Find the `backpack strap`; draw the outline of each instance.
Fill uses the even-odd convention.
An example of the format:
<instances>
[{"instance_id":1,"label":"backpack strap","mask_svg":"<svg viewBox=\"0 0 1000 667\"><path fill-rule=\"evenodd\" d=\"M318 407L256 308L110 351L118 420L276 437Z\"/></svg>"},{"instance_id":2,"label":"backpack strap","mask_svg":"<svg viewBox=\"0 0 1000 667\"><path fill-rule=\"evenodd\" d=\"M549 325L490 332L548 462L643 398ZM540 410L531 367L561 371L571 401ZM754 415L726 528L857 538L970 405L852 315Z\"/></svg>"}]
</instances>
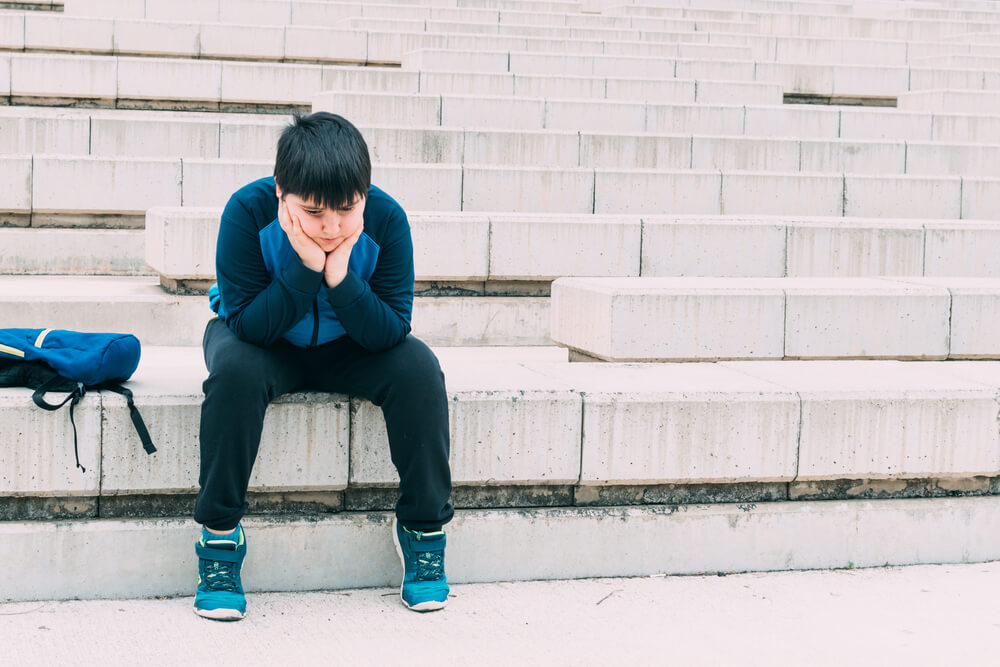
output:
<instances>
[{"instance_id":1,"label":"backpack strap","mask_svg":"<svg viewBox=\"0 0 1000 667\"><path fill-rule=\"evenodd\" d=\"M152 454L157 451L152 441L147 428L137 408L134 403L132 392L128 389L119 384L102 384L101 388L120 394L125 398L130 412L131 419L144 448L147 454Z\"/></svg>"},{"instance_id":2,"label":"backpack strap","mask_svg":"<svg viewBox=\"0 0 1000 667\"><path fill-rule=\"evenodd\" d=\"M86 469L80 464L78 452L78 438L74 415L74 409L86 392L86 388L83 383L77 382L75 387L60 404L51 404L44 400L45 393L66 382L64 378L56 375L45 382L34 391L32 398L37 407L50 411L57 410L70 401L70 419L73 430L74 444L74 452L77 466L85 473Z\"/></svg>"}]
</instances>

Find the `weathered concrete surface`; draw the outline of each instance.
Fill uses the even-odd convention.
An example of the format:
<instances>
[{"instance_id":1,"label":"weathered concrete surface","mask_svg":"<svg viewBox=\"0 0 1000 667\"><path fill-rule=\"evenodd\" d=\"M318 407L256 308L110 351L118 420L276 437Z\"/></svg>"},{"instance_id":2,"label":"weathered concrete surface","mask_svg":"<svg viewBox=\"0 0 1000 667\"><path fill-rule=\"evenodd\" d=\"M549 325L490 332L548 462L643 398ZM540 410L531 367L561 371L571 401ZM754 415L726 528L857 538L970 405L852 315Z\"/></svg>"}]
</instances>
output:
<instances>
[{"instance_id":1,"label":"weathered concrete surface","mask_svg":"<svg viewBox=\"0 0 1000 667\"><path fill-rule=\"evenodd\" d=\"M605 508L553 508L497 510L459 510L449 526L448 575L452 583L717 572L983 561L1000 559L1000 496L970 498L873 501L840 501ZM0 561L10 565L0 572L0 590L11 600L32 600L189 594L194 585L196 524L190 519L0 522ZM399 567L391 537L391 517L389 513L367 512L304 518L251 518L244 520L249 550L244 585L251 591L272 590L285 591L386 586L399 581Z\"/></svg>"},{"instance_id":2,"label":"weathered concrete surface","mask_svg":"<svg viewBox=\"0 0 1000 667\"><path fill-rule=\"evenodd\" d=\"M121 667L133 664L184 664L192 656L213 651L224 633L229 659L244 664L312 663L323 660L335 646L337 659L350 664L396 664L405 657L402 647L433 646L437 658L458 665L473 659L480 665L539 664L659 664L769 666L787 663L790 653L806 656L815 667L892 664L960 664L978 667L991 664L999 622L993 603L1000 563L683 577L679 576L461 585L453 587L447 611L430 615L413 614L399 604L396 588L379 588L333 592L251 595L247 619L224 628L191 614L191 596L169 600L33 602L0 605L6 655L15 664L27 666L81 664ZM725 628L726 641L720 641L720 628Z\"/></svg>"}]
</instances>

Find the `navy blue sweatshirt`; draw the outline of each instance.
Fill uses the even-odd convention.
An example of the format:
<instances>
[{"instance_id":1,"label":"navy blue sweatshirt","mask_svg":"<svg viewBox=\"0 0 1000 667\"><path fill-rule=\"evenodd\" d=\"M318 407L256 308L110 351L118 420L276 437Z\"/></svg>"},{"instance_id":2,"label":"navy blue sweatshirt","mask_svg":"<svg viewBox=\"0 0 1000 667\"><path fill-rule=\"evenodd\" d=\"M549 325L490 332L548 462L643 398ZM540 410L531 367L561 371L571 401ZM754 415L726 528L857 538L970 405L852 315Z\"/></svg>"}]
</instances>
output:
<instances>
[{"instance_id":1,"label":"navy blue sweatshirt","mask_svg":"<svg viewBox=\"0 0 1000 667\"><path fill-rule=\"evenodd\" d=\"M316 346L347 335L369 351L382 351L400 343L410 331L414 275L412 242L407 217L401 206L378 187L370 186L363 216L363 232L352 251L346 278L334 288L326 288L322 272L313 272L302 263L277 221L278 201L273 177L253 181L236 192L230 199L222 215L216 254L217 285L210 290L211 307L240 339L265 347L283 338L300 347Z\"/></svg>"}]
</instances>

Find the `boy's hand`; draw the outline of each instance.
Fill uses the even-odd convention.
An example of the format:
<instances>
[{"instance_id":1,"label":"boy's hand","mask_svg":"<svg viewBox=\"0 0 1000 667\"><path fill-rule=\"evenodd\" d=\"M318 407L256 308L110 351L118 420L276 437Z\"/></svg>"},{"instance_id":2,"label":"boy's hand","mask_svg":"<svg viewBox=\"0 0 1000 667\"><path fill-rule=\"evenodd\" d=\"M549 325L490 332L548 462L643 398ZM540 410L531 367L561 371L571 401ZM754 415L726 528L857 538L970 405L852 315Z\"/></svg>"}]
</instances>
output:
<instances>
[{"instance_id":1,"label":"boy's hand","mask_svg":"<svg viewBox=\"0 0 1000 667\"><path fill-rule=\"evenodd\" d=\"M343 240L339 245L326 255L324 271L324 279L327 287L332 288L340 284L346 276L348 268L349 259L353 248L363 231L363 226L359 226L355 233Z\"/></svg>"},{"instance_id":2,"label":"boy's hand","mask_svg":"<svg viewBox=\"0 0 1000 667\"><path fill-rule=\"evenodd\" d=\"M311 270L317 272L323 271L327 260L326 254L316 242L305 234L297 217L290 214L286 204L283 199L279 199L278 220L282 229L286 234L293 248L305 266Z\"/></svg>"}]
</instances>

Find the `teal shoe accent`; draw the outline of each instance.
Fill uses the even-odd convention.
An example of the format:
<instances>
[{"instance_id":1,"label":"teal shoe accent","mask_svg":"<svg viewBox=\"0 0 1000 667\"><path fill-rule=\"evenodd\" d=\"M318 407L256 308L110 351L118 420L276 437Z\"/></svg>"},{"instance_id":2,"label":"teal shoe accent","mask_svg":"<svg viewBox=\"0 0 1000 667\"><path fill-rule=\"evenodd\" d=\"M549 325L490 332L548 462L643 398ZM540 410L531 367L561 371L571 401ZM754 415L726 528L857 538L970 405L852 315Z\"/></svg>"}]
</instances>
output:
<instances>
[{"instance_id":1,"label":"teal shoe accent","mask_svg":"<svg viewBox=\"0 0 1000 667\"><path fill-rule=\"evenodd\" d=\"M444 568L444 556L446 540L444 531L427 532L411 531L394 519L393 526L394 541L403 567L403 578L400 591L401 600L407 608L417 611L430 611L442 609L447 603L449 591Z\"/></svg>"},{"instance_id":2,"label":"teal shoe accent","mask_svg":"<svg viewBox=\"0 0 1000 667\"><path fill-rule=\"evenodd\" d=\"M199 581L195 597L194 610L197 615L216 620L240 620L245 616L246 608L245 593L241 583L241 570L247 549L245 535L240 525L229 535L216 535L203 528L201 539L195 545L197 555L199 559Z\"/></svg>"}]
</instances>

